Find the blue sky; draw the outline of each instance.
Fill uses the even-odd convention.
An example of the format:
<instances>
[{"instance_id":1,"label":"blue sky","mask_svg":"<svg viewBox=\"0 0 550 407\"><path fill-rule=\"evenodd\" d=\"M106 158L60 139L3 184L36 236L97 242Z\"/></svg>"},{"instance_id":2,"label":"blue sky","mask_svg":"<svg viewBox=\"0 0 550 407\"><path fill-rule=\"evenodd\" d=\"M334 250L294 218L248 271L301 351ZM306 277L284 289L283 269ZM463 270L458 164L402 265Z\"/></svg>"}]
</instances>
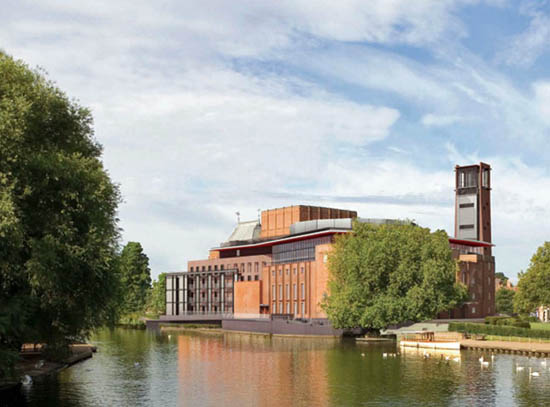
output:
<instances>
[{"instance_id":1,"label":"blue sky","mask_svg":"<svg viewBox=\"0 0 550 407\"><path fill-rule=\"evenodd\" d=\"M465 0L280 1L276 2L240 1L162 2L118 1L69 2L48 0L36 2L6 0L0 18L0 48L15 57L45 69L63 90L93 111L97 139L104 145L104 162L113 179L121 185L124 201L119 210L124 241L140 241L150 258L153 274L186 269L186 261L207 257L207 250L229 237L239 210L243 219L256 218L257 210L296 204L329 205L357 210L362 217L408 218L433 229L453 230L453 167L483 161L493 165L493 231L497 268L515 280L517 273L528 266L531 254L550 236L550 177L547 147L550 134L550 5L549 1Z\"/></svg>"}]
</instances>

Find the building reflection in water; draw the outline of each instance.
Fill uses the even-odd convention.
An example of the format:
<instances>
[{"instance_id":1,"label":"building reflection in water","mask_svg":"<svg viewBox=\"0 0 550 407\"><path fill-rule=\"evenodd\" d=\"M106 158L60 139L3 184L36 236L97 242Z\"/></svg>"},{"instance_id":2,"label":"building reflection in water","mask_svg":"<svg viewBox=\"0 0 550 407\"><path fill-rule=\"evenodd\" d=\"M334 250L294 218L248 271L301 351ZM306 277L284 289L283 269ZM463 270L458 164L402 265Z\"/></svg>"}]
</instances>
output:
<instances>
[{"instance_id":1,"label":"building reflection in water","mask_svg":"<svg viewBox=\"0 0 550 407\"><path fill-rule=\"evenodd\" d=\"M326 358L326 350L333 348L340 342L335 340L269 337L260 335L227 334L208 336L182 335L178 336L178 355L179 399L180 405L223 405L230 399L232 405L255 405L260 406L285 405L329 405L328 394Z\"/></svg>"}]
</instances>

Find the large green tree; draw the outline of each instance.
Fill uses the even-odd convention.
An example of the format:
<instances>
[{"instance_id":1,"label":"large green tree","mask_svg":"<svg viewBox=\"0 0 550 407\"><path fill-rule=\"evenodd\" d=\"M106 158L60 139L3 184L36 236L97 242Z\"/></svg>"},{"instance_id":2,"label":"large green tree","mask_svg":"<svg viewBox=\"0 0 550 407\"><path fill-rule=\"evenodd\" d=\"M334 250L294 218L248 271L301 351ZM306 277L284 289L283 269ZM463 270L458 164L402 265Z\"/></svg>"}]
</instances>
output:
<instances>
[{"instance_id":1,"label":"large green tree","mask_svg":"<svg viewBox=\"0 0 550 407\"><path fill-rule=\"evenodd\" d=\"M126 314L144 311L146 306L151 286L151 278L148 258L139 242L128 242L121 252L119 262L121 290L123 294L121 313Z\"/></svg>"},{"instance_id":2,"label":"large green tree","mask_svg":"<svg viewBox=\"0 0 550 407\"><path fill-rule=\"evenodd\" d=\"M516 291L504 288L500 288L496 293L495 298L496 309L497 313L502 313L510 315L514 313L514 300L515 292Z\"/></svg>"},{"instance_id":3,"label":"large green tree","mask_svg":"<svg viewBox=\"0 0 550 407\"><path fill-rule=\"evenodd\" d=\"M94 137L91 113L70 99L41 73L31 69L0 51L0 349L16 349L22 341L44 341L53 350L73 339L84 336L93 328L104 323L109 317L110 305L116 285L116 275L113 266L116 256L119 233L116 216L119 194L117 187L111 181L101 162L101 147Z\"/></svg>"},{"instance_id":4,"label":"large green tree","mask_svg":"<svg viewBox=\"0 0 550 407\"><path fill-rule=\"evenodd\" d=\"M355 221L352 233L340 236L336 240L333 251L329 256L329 294L324 303L324 307L330 320L338 328L349 328L360 327L378 329L405 321L418 321L433 318L440 312L451 309L461 304L467 297L466 288L456 282L457 263L452 258L447 235L443 230L431 233L428 229L409 224L374 225Z\"/></svg>"},{"instance_id":5,"label":"large green tree","mask_svg":"<svg viewBox=\"0 0 550 407\"><path fill-rule=\"evenodd\" d=\"M156 316L163 314L165 314L166 308L166 273L162 273L158 275L158 280L154 281L152 286L151 293L149 298L148 311L152 314Z\"/></svg>"},{"instance_id":6,"label":"large green tree","mask_svg":"<svg viewBox=\"0 0 550 407\"><path fill-rule=\"evenodd\" d=\"M528 268L525 273L520 273L517 287L518 289L514 298L514 308L517 313L529 313L534 312L536 308L542 305L546 306L550 306L550 242L546 242L540 246L532 257Z\"/></svg>"}]
</instances>

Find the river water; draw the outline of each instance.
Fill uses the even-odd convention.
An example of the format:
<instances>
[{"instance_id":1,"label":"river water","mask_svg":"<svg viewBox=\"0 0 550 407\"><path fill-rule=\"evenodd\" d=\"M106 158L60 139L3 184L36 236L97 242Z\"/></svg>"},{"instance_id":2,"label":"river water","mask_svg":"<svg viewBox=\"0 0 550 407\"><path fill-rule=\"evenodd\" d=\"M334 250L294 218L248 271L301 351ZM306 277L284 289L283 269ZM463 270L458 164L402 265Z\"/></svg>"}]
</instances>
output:
<instances>
[{"instance_id":1,"label":"river water","mask_svg":"<svg viewBox=\"0 0 550 407\"><path fill-rule=\"evenodd\" d=\"M497 354L489 366L483 367L478 360L481 354L471 351L433 355L426 359L421 352L411 351L384 358L384 353L398 353L396 345L364 345L345 340L268 337L244 334L177 332L157 334L145 331L117 329L113 331L101 330L90 341L99 347L93 358L68 368L54 376L37 380L21 389L21 394L12 401L0 400L0 406L239 406L458 406L550 406L550 371L537 358ZM529 368L539 373L539 378L529 375ZM517 372L516 365L524 366L524 370ZM484 356L490 360L490 354Z\"/></svg>"}]
</instances>

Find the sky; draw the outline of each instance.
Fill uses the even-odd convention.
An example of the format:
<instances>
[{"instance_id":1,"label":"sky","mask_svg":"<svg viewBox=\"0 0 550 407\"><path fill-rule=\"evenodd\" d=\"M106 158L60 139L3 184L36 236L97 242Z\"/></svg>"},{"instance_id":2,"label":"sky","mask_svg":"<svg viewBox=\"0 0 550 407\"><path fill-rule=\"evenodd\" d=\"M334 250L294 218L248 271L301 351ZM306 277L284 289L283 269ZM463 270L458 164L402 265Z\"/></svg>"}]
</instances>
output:
<instances>
[{"instance_id":1,"label":"sky","mask_svg":"<svg viewBox=\"0 0 550 407\"><path fill-rule=\"evenodd\" d=\"M0 15L0 49L34 67L40 67L72 98L93 111L96 138L104 146L103 161L112 179L119 184L124 199L118 210L123 242L139 241L149 257L154 278L161 272L184 271L188 260L207 258L208 250L226 240L235 225L237 210L243 220L256 219L259 210L298 204L327 206L357 210L360 217L413 219L422 226L454 233L454 166L485 162L492 165L492 212L495 267L517 282L517 273L526 269L536 248L550 238L550 1L464 0L214 1L105 1L3 0Z\"/></svg>"}]
</instances>

